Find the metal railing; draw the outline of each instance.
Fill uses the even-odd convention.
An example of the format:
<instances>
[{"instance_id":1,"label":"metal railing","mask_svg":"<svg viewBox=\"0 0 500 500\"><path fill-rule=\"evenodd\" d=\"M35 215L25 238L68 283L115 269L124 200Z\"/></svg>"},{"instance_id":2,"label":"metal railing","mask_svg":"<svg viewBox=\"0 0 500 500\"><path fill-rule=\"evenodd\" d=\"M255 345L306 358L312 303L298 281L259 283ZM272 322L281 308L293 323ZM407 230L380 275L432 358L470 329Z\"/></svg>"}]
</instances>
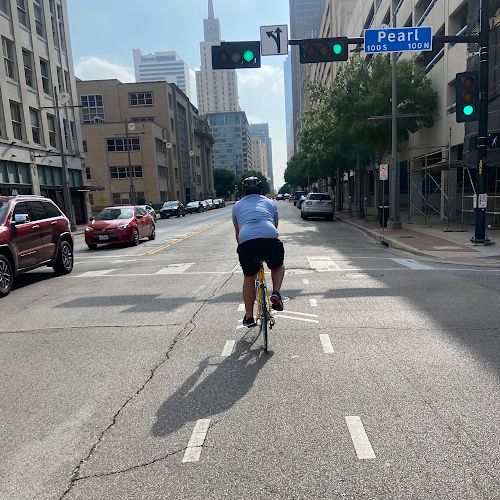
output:
<instances>
[{"instance_id":1,"label":"metal railing","mask_svg":"<svg viewBox=\"0 0 500 500\"><path fill-rule=\"evenodd\" d=\"M417 23L417 26L421 26L427 16L437 2L437 0L432 0L425 10Z\"/></svg>"}]
</instances>

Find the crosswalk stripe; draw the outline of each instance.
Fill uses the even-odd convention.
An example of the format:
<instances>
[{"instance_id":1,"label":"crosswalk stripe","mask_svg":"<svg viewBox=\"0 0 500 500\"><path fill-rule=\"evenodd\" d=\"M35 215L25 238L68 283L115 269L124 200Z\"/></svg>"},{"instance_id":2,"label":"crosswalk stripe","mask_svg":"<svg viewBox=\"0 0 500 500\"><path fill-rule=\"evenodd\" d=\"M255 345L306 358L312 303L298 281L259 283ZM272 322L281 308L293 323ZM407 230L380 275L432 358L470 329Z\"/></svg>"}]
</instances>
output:
<instances>
[{"instance_id":1,"label":"crosswalk stripe","mask_svg":"<svg viewBox=\"0 0 500 500\"><path fill-rule=\"evenodd\" d=\"M238 308L238 312L243 312L245 311L245 307L244 304L239 304Z\"/></svg>"},{"instance_id":2,"label":"crosswalk stripe","mask_svg":"<svg viewBox=\"0 0 500 500\"><path fill-rule=\"evenodd\" d=\"M210 424L210 419L199 419L196 423L187 446L182 462L195 462L199 461L202 449Z\"/></svg>"},{"instance_id":3,"label":"crosswalk stripe","mask_svg":"<svg viewBox=\"0 0 500 500\"><path fill-rule=\"evenodd\" d=\"M330 257L326 256L307 256L307 259L311 268L319 272L324 271L341 270L340 266L337 265Z\"/></svg>"},{"instance_id":4,"label":"crosswalk stripe","mask_svg":"<svg viewBox=\"0 0 500 500\"><path fill-rule=\"evenodd\" d=\"M225 343L225 345L221 355L221 357L225 357L230 356L234 348L235 342L235 340L227 340Z\"/></svg>"},{"instance_id":5,"label":"crosswalk stripe","mask_svg":"<svg viewBox=\"0 0 500 500\"><path fill-rule=\"evenodd\" d=\"M358 457L361 460L371 460L376 458L360 417L358 416L346 416L345 420Z\"/></svg>"},{"instance_id":6,"label":"crosswalk stripe","mask_svg":"<svg viewBox=\"0 0 500 500\"><path fill-rule=\"evenodd\" d=\"M154 274L158 275L162 275L181 274L188 270L188 269L194 265L194 263L185 263L183 264L172 264L167 267L162 269Z\"/></svg>"},{"instance_id":7,"label":"crosswalk stripe","mask_svg":"<svg viewBox=\"0 0 500 500\"><path fill-rule=\"evenodd\" d=\"M77 276L80 277L97 277L106 275L116 270L117 269L107 269L105 270L101 270L91 271L85 272Z\"/></svg>"},{"instance_id":8,"label":"crosswalk stripe","mask_svg":"<svg viewBox=\"0 0 500 500\"><path fill-rule=\"evenodd\" d=\"M420 263L412 259L394 258L391 259L391 260L408 268L418 270L428 270L435 269L431 266L429 266L425 264Z\"/></svg>"},{"instance_id":9,"label":"crosswalk stripe","mask_svg":"<svg viewBox=\"0 0 500 500\"><path fill-rule=\"evenodd\" d=\"M290 316L285 314L279 314L281 315L277 315L276 318L282 318L291 319L299 321L314 323L318 324L319 322L318 320L301 317Z\"/></svg>"}]
</instances>

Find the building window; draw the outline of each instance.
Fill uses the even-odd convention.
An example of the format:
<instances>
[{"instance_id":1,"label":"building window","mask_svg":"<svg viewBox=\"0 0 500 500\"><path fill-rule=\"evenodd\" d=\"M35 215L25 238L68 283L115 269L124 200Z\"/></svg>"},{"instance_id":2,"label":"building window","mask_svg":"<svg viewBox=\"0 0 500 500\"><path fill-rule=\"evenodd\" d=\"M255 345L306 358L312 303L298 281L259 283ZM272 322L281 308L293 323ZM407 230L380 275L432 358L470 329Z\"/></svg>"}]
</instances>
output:
<instances>
[{"instance_id":1,"label":"building window","mask_svg":"<svg viewBox=\"0 0 500 500\"><path fill-rule=\"evenodd\" d=\"M82 110L82 115L83 123L95 123L104 122L105 120L102 95L81 95L80 98L80 103Z\"/></svg>"},{"instance_id":2,"label":"building window","mask_svg":"<svg viewBox=\"0 0 500 500\"><path fill-rule=\"evenodd\" d=\"M113 204L116 205L126 205L130 204L130 202L129 193L113 193Z\"/></svg>"},{"instance_id":3,"label":"building window","mask_svg":"<svg viewBox=\"0 0 500 500\"><path fill-rule=\"evenodd\" d=\"M160 138L155 138L156 151L160 153L161 153L165 154L166 150L165 144L164 144L163 140L159 139Z\"/></svg>"},{"instance_id":4,"label":"building window","mask_svg":"<svg viewBox=\"0 0 500 500\"><path fill-rule=\"evenodd\" d=\"M65 92L64 91L63 72L62 68L58 67L57 66L57 71L58 87L59 93Z\"/></svg>"},{"instance_id":5,"label":"building window","mask_svg":"<svg viewBox=\"0 0 500 500\"><path fill-rule=\"evenodd\" d=\"M55 4L54 0L49 0L49 4L51 17L51 23L54 46L59 47L59 39L57 31L57 21L55 11Z\"/></svg>"},{"instance_id":6,"label":"building window","mask_svg":"<svg viewBox=\"0 0 500 500\"><path fill-rule=\"evenodd\" d=\"M175 125L174 120L173 118L170 118L171 130L173 131L175 129Z\"/></svg>"},{"instance_id":7,"label":"building window","mask_svg":"<svg viewBox=\"0 0 500 500\"><path fill-rule=\"evenodd\" d=\"M41 139L40 128L40 124L39 111L35 109L31 108L30 107L30 112L31 126L33 142L37 144L42 144Z\"/></svg>"},{"instance_id":8,"label":"building window","mask_svg":"<svg viewBox=\"0 0 500 500\"><path fill-rule=\"evenodd\" d=\"M135 117L131 118L132 123L133 122L154 122L154 117Z\"/></svg>"},{"instance_id":9,"label":"building window","mask_svg":"<svg viewBox=\"0 0 500 500\"><path fill-rule=\"evenodd\" d=\"M169 107L172 109L173 109L173 99L171 94L168 94Z\"/></svg>"},{"instance_id":10,"label":"building window","mask_svg":"<svg viewBox=\"0 0 500 500\"><path fill-rule=\"evenodd\" d=\"M81 141L83 142L83 149L84 153L87 153L88 152L87 141L85 140Z\"/></svg>"},{"instance_id":11,"label":"building window","mask_svg":"<svg viewBox=\"0 0 500 500\"><path fill-rule=\"evenodd\" d=\"M64 71L64 75L66 91L69 94L71 94L71 86L70 75L68 71Z\"/></svg>"},{"instance_id":12,"label":"building window","mask_svg":"<svg viewBox=\"0 0 500 500\"><path fill-rule=\"evenodd\" d=\"M70 125L70 130L74 153L77 153L79 148L77 139L76 128L75 122L71 119L69 123Z\"/></svg>"},{"instance_id":13,"label":"building window","mask_svg":"<svg viewBox=\"0 0 500 500\"><path fill-rule=\"evenodd\" d=\"M44 60L45 59L40 58L40 68L42 80L42 84L44 92L49 95L52 95L50 78L49 65L48 61Z\"/></svg>"},{"instance_id":14,"label":"building window","mask_svg":"<svg viewBox=\"0 0 500 500\"><path fill-rule=\"evenodd\" d=\"M158 177L161 178L167 178L167 168L159 165L158 168Z\"/></svg>"},{"instance_id":15,"label":"building window","mask_svg":"<svg viewBox=\"0 0 500 500\"><path fill-rule=\"evenodd\" d=\"M7 39L2 37L2 43L3 49L4 61L6 76L12 79L17 81L16 69L15 66L14 46L13 42Z\"/></svg>"},{"instance_id":16,"label":"building window","mask_svg":"<svg viewBox=\"0 0 500 500\"><path fill-rule=\"evenodd\" d=\"M23 127L21 106L18 102L10 101L10 106L11 116L13 131L14 138L19 140L23 140Z\"/></svg>"},{"instance_id":17,"label":"building window","mask_svg":"<svg viewBox=\"0 0 500 500\"><path fill-rule=\"evenodd\" d=\"M130 106L146 106L153 105L153 92L137 92L135 93L129 93L129 102Z\"/></svg>"},{"instance_id":18,"label":"building window","mask_svg":"<svg viewBox=\"0 0 500 500\"><path fill-rule=\"evenodd\" d=\"M28 27L29 26L28 21L28 17L26 5L26 0L16 0L17 5L18 19L20 23L26 27Z\"/></svg>"},{"instance_id":19,"label":"building window","mask_svg":"<svg viewBox=\"0 0 500 500\"><path fill-rule=\"evenodd\" d=\"M66 149L70 150L70 136L68 120L65 118L63 119L64 139Z\"/></svg>"},{"instance_id":20,"label":"building window","mask_svg":"<svg viewBox=\"0 0 500 500\"><path fill-rule=\"evenodd\" d=\"M177 148L175 144L172 144L172 150L174 159L175 158L177 158Z\"/></svg>"},{"instance_id":21,"label":"building window","mask_svg":"<svg viewBox=\"0 0 500 500\"><path fill-rule=\"evenodd\" d=\"M85 167L86 177L87 180L91 180L92 178L91 173L91 169L89 167Z\"/></svg>"},{"instance_id":22,"label":"building window","mask_svg":"<svg viewBox=\"0 0 500 500\"><path fill-rule=\"evenodd\" d=\"M123 152L127 151L127 138L118 138L116 139L107 139L107 152ZM130 151L141 151L140 142L140 138L128 138L129 148Z\"/></svg>"},{"instance_id":23,"label":"building window","mask_svg":"<svg viewBox=\"0 0 500 500\"><path fill-rule=\"evenodd\" d=\"M34 0L33 4L34 10L35 25L37 34L42 37L45 37L44 17L43 13L43 9L41 0Z\"/></svg>"},{"instance_id":24,"label":"building window","mask_svg":"<svg viewBox=\"0 0 500 500\"><path fill-rule=\"evenodd\" d=\"M33 71L33 57L31 52L25 49L22 50L23 57L23 61L26 85L32 88L36 88L34 76Z\"/></svg>"},{"instance_id":25,"label":"building window","mask_svg":"<svg viewBox=\"0 0 500 500\"><path fill-rule=\"evenodd\" d=\"M55 148L57 147L56 142L56 136L55 119L53 115L47 114L47 121L49 137L49 142L51 146Z\"/></svg>"},{"instance_id":26,"label":"building window","mask_svg":"<svg viewBox=\"0 0 500 500\"><path fill-rule=\"evenodd\" d=\"M65 36L64 23L63 10L61 5L57 4L58 23L59 27L59 33L60 37L61 47L65 52L66 50L66 40Z\"/></svg>"},{"instance_id":27,"label":"building window","mask_svg":"<svg viewBox=\"0 0 500 500\"><path fill-rule=\"evenodd\" d=\"M175 180L178 180L179 178L178 170L176 167L174 170L175 176Z\"/></svg>"},{"instance_id":28,"label":"building window","mask_svg":"<svg viewBox=\"0 0 500 500\"><path fill-rule=\"evenodd\" d=\"M109 167L110 179L123 179L130 178L128 165L123 167ZM143 166L133 165L131 166L132 172L132 176L135 178L143 178Z\"/></svg>"},{"instance_id":29,"label":"building window","mask_svg":"<svg viewBox=\"0 0 500 500\"><path fill-rule=\"evenodd\" d=\"M5 14L9 14L9 0L0 0L0 11L4 12Z\"/></svg>"}]
</instances>

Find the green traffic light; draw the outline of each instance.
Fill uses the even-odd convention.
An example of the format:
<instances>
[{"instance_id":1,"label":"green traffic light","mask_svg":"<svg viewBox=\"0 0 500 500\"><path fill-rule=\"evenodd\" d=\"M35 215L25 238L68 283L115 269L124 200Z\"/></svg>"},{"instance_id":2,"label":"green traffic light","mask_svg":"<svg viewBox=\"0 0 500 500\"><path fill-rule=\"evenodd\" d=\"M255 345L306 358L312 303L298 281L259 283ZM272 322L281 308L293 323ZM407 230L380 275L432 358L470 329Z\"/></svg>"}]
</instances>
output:
<instances>
[{"instance_id":1,"label":"green traffic light","mask_svg":"<svg viewBox=\"0 0 500 500\"><path fill-rule=\"evenodd\" d=\"M249 63L250 62L253 60L254 60L255 56L252 50L249 49L244 52L243 57L245 60L245 61Z\"/></svg>"},{"instance_id":2,"label":"green traffic light","mask_svg":"<svg viewBox=\"0 0 500 500\"><path fill-rule=\"evenodd\" d=\"M463 114L467 116L468 116L472 115L474 111L474 107L471 105L465 105L463 109Z\"/></svg>"},{"instance_id":3,"label":"green traffic light","mask_svg":"<svg viewBox=\"0 0 500 500\"><path fill-rule=\"evenodd\" d=\"M333 52L337 55L341 54L343 49L341 44L335 43L333 46Z\"/></svg>"}]
</instances>

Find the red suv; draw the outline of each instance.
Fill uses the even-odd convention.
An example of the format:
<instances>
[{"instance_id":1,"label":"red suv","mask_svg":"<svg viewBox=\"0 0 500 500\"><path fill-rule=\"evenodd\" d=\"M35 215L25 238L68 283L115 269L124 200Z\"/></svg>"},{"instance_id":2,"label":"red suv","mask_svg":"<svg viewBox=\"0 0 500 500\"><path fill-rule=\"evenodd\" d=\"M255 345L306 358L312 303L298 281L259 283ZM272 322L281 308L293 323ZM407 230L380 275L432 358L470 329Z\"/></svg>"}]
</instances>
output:
<instances>
[{"instance_id":1,"label":"red suv","mask_svg":"<svg viewBox=\"0 0 500 500\"><path fill-rule=\"evenodd\" d=\"M11 290L16 275L45 265L52 267L58 275L69 274L73 269L73 239L71 234L69 221L50 199L39 196L0 196L0 297L6 296Z\"/></svg>"}]
</instances>

